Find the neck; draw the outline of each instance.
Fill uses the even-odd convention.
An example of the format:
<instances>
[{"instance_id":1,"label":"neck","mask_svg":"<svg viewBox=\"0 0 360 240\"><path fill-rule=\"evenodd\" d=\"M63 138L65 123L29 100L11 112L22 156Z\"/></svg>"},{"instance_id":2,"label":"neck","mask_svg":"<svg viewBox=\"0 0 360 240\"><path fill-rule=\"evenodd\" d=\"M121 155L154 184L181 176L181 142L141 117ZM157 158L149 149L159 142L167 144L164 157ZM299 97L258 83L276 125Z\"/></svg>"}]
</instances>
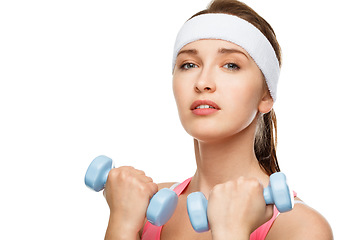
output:
<instances>
[{"instance_id":1,"label":"neck","mask_svg":"<svg viewBox=\"0 0 360 240\"><path fill-rule=\"evenodd\" d=\"M194 138L194 144L197 166L197 170L192 180L192 190L203 192L207 196L215 185L239 178L241 176L258 178L265 186L268 184L268 176L260 167L254 151L254 139L256 124L252 124L247 128L239 133L220 141L212 142L207 142L196 140Z\"/></svg>"}]
</instances>

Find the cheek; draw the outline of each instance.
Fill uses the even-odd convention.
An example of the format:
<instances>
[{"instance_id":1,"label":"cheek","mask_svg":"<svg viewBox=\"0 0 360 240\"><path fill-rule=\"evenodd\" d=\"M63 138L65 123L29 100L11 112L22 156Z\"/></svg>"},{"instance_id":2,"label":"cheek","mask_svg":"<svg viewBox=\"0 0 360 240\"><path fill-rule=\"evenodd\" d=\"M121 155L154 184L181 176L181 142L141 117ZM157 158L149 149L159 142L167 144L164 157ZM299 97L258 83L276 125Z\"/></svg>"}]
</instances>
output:
<instances>
[{"instance_id":1,"label":"cheek","mask_svg":"<svg viewBox=\"0 0 360 240\"><path fill-rule=\"evenodd\" d=\"M178 109L179 113L180 114L186 107L188 104L190 108L190 106L188 102L190 98L189 93L190 95L190 90L191 86L180 78L173 77L173 92Z\"/></svg>"},{"instance_id":2,"label":"cheek","mask_svg":"<svg viewBox=\"0 0 360 240\"><path fill-rule=\"evenodd\" d=\"M261 96L261 92L262 88L260 84L254 80L255 81L242 81L238 79L233 82L232 86L226 86L227 94L221 94L224 98L224 102L229 103L225 105L227 106L232 118L237 119L241 118L243 120L247 120L243 118L248 118L248 121L252 121L256 114L258 110L258 106Z\"/></svg>"},{"instance_id":3,"label":"cheek","mask_svg":"<svg viewBox=\"0 0 360 240\"><path fill-rule=\"evenodd\" d=\"M176 102L178 113L179 118L182 125L187 132L188 130L189 126L189 119L191 116L191 111L189 110L192 103L191 100L193 97L191 94L191 86L182 79L177 78L173 78L173 89L174 97Z\"/></svg>"},{"instance_id":4,"label":"cheek","mask_svg":"<svg viewBox=\"0 0 360 240\"><path fill-rule=\"evenodd\" d=\"M181 102L181 96L183 96L184 89L183 91L183 85L179 84L180 81L174 78L173 81L173 92L176 102L177 106L178 104L178 107Z\"/></svg>"}]
</instances>

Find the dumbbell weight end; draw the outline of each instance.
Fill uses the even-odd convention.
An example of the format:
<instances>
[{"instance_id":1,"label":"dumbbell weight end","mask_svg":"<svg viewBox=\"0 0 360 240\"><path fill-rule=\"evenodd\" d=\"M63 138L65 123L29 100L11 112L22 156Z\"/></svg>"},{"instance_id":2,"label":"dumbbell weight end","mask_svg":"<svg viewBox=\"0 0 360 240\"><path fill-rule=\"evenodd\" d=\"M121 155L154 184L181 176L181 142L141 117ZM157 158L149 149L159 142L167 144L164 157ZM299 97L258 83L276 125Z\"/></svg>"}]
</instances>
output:
<instances>
[{"instance_id":1,"label":"dumbbell weight end","mask_svg":"<svg viewBox=\"0 0 360 240\"><path fill-rule=\"evenodd\" d=\"M156 226L161 226L163 225L170 219L174 212L176 208L178 201L178 197L176 193L174 191L167 188L162 188L164 189L159 190L152 198L147 209L146 217L150 223Z\"/></svg>"},{"instance_id":2,"label":"dumbbell weight end","mask_svg":"<svg viewBox=\"0 0 360 240\"><path fill-rule=\"evenodd\" d=\"M114 167L112 159L103 155L100 155L93 160L89 166L85 175L85 185L89 187L91 189L97 192L101 191L104 187L110 170Z\"/></svg>"},{"instance_id":3,"label":"dumbbell weight end","mask_svg":"<svg viewBox=\"0 0 360 240\"><path fill-rule=\"evenodd\" d=\"M189 217L191 221L190 221L194 230L199 233L208 231L209 227L207 215L207 210L208 202L206 198L203 193L199 192L194 192L190 194L189 194L187 198L187 209Z\"/></svg>"},{"instance_id":4,"label":"dumbbell weight end","mask_svg":"<svg viewBox=\"0 0 360 240\"><path fill-rule=\"evenodd\" d=\"M270 179L269 186L264 189L264 197L266 204L275 204L277 209L281 212L286 212L292 210L294 205L294 201L293 192L291 191L286 178L285 174L281 172L277 172L270 175Z\"/></svg>"}]
</instances>

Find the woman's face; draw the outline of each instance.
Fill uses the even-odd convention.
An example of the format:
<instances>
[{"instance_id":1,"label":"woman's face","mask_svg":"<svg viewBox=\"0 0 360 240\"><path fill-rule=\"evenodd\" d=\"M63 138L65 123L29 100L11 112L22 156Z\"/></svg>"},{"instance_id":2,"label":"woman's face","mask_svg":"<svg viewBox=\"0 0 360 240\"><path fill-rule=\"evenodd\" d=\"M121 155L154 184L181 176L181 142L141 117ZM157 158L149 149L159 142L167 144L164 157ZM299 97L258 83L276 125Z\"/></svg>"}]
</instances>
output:
<instances>
[{"instance_id":1,"label":"woman's face","mask_svg":"<svg viewBox=\"0 0 360 240\"><path fill-rule=\"evenodd\" d=\"M173 74L173 90L181 122L186 131L195 138L201 141L212 141L231 136L240 132L251 124L259 111L265 113L271 110L273 102L268 91L261 72L253 60L244 49L233 43L221 40L198 40L183 47L179 52ZM199 100L206 100L203 102L195 102ZM199 110L195 108L201 106Z\"/></svg>"}]
</instances>

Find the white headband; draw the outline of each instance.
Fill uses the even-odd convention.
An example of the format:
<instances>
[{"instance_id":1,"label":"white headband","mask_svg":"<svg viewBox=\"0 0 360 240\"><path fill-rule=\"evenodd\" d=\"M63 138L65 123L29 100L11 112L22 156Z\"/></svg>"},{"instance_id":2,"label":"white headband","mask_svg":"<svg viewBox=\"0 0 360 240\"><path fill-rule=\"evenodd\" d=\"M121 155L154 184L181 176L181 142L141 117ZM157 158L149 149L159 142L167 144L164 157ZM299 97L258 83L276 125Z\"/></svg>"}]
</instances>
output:
<instances>
[{"instance_id":1,"label":"white headband","mask_svg":"<svg viewBox=\"0 0 360 240\"><path fill-rule=\"evenodd\" d=\"M280 71L279 63L274 50L267 38L262 34L260 30L245 20L233 15L217 13L211 13L199 15L189 20L183 25L178 34L176 39L173 56L172 69L174 69L178 53L184 46L192 42L202 39L219 39L231 42L245 49L255 62L264 75L267 84L271 95L275 103L276 97L277 87Z\"/></svg>"}]
</instances>

